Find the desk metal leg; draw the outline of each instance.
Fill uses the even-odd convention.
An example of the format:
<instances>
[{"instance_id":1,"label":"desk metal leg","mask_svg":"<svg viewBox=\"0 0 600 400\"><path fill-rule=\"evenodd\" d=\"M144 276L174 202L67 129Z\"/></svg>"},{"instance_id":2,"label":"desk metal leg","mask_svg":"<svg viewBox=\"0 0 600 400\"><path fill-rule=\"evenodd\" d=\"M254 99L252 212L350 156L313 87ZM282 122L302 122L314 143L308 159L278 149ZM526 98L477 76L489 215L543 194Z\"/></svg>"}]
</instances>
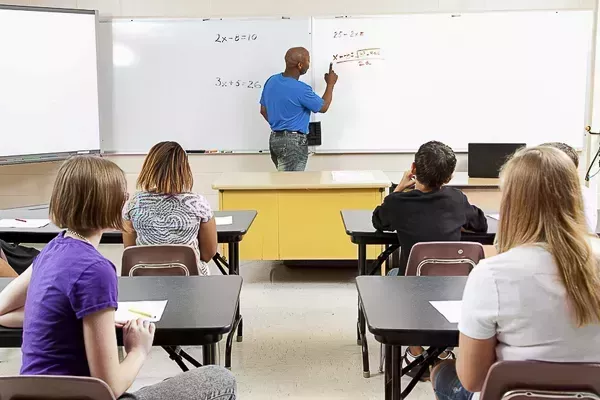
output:
<instances>
[{"instance_id":1,"label":"desk metal leg","mask_svg":"<svg viewBox=\"0 0 600 400\"><path fill-rule=\"evenodd\" d=\"M392 398L391 383L392 385L392 346L388 345L383 345L384 347L385 357L384 382L385 400L391 400Z\"/></svg>"},{"instance_id":2,"label":"desk metal leg","mask_svg":"<svg viewBox=\"0 0 600 400\"><path fill-rule=\"evenodd\" d=\"M223 275L227 275L229 274L225 271L225 267L229 268L228 264L224 258L218 253L215 253L217 254L213 257L213 261Z\"/></svg>"},{"instance_id":3,"label":"desk metal leg","mask_svg":"<svg viewBox=\"0 0 600 400\"><path fill-rule=\"evenodd\" d=\"M360 299L358 299L358 331L359 335L358 342L361 346L363 362L363 377L368 378L370 377L369 359L367 338L366 331L366 320L360 303ZM366 244L358 244L358 276L366 274Z\"/></svg>"},{"instance_id":4,"label":"desk metal leg","mask_svg":"<svg viewBox=\"0 0 600 400\"><path fill-rule=\"evenodd\" d=\"M358 276L365 275L366 271L366 245L362 244L358 244ZM358 300L358 313L357 336L357 345L362 345L361 336L361 331L362 327L361 322L361 315L360 300Z\"/></svg>"},{"instance_id":5,"label":"desk metal leg","mask_svg":"<svg viewBox=\"0 0 600 400\"><path fill-rule=\"evenodd\" d=\"M239 252L239 242L235 242L230 245L229 251L230 261L232 265L236 275L240 275L239 269L240 265ZM239 323L237 331L237 342L242 342L243 338L243 319L240 313L240 302L238 302L238 308L236 314L236 320L239 320Z\"/></svg>"},{"instance_id":6,"label":"desk metal leg","mask_svg":"<svg viewBox=\"0 0 600 400\"><path fill-rule=\"evenodd\" d=\"M225 368L231 369L231 358L233 338L237 331L237 342L242 342L243 338L243 319L240 312L240 302L238 302L238 306L236 311L236 315L232 329L228 335L226 340L225 363ZM229 270L230 274L239 275L239 242L229 244Z\"/></svg>"},{"instance_id":7,"label":"desk metal leg","mask_svg":"<svg viewBox=\"0 0 600 400\"><path fill-rule=\"evenodd\" d=\"M216 365L217 345L216 343L212 343L214 344L203 345L202 348L203 361L203 365Z\"/></svg>"},{"instance_id":8,"label":"desk metal leg","mask_svg":"<svg viewBox=\"0 0 600 400\"><path fill-rule=\"evenodd\" d=\"M361 307L359 310L360 315L360 319L359 323L361 326L361 342L362 346L361 348L362 352L363 364L363 378L369 378L370 376L369 355L367 339L366 332L365 319L363 311Z\"/></svg>"},{"instance_id":9,"label":"desk metal leg","mask_svg":"<svg viewBox=\"0 0 600 400\"><path fill-rule=\"evenodd\" d=\"M402 361L401 346L388 346L386 347L391 347L391 357L392 361L391 370L392 368L391 377L391 400L401 400L402 398L401 386L402 366Z\"/></svg>"},{"instance_id":10,"label":"desk metal leg","mask_svg":"<svg viewBox=\"0 0 600 400\"><path fill-rule=\"evenodd\" d=\"M187 372L189 369L183 361L181 356L177 353L176 348L177 347L171 346L163 346L163 348L169 355L172 360L175 361L180 368L183 372Z\"/></svg>"},{"instance_id":11,"label":"desk metal leg","mask_svg":"<svg viewBox=\"0 0 600 400\"><path fill-rule=\"evenodd\" d=\"M183 361L184 360L188 361L193 367L198 368L202 366L202 365L180 347L178 346L163 346L163 349L169 354L170 358L176 362L183 372L187 372L189 369Z\"/></svg>"}]
</instances>

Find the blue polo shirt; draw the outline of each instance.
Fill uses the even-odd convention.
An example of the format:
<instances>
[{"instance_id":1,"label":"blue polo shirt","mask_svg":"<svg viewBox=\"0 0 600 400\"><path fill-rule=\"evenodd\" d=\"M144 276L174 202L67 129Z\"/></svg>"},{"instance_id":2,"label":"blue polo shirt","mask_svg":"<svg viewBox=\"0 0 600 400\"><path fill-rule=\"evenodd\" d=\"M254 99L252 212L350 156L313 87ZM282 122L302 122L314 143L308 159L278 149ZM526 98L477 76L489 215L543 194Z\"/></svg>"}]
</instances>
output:
<instances>
[{"instance_id":1,"label":"blue polo shirt","mask_svg":"<svg viewBox=\"0 0 600 400\"><path fill-rule=\"evenodd\" d=\"M316 94L309 85L296 79L284 76L280 73L269 78L265 84L260 101L260 104L266 108L269 123L273 131L280 131L284 130L297 131L307 134L311 112L316 113L320 111L324 103L323 99Z\"/></svg>"}]
</instances>

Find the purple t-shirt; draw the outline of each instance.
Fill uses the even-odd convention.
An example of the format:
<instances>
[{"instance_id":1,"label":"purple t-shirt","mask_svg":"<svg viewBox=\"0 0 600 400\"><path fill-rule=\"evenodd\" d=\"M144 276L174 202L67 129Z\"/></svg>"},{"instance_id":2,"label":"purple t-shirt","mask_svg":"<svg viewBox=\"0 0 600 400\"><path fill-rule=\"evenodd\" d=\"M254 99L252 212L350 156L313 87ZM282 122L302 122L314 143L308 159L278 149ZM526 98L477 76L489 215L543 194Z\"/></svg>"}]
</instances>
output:
<instances>
[{"instance_id":1,"label":"purple t-shirt","mask_svg":"<svg viewBox=\"0 0 600 400\"><path fill-rule=\"evenodd\" d=\"M82 319L89 314L108 308L117 308L117 278L115 266L100 254L93 246L88 243L68 237L61 233L44 248L33 263L32 275L27 294L24 316L21 375L54 375L91 376L85 350Z\"/></svg>"}]
</instances>

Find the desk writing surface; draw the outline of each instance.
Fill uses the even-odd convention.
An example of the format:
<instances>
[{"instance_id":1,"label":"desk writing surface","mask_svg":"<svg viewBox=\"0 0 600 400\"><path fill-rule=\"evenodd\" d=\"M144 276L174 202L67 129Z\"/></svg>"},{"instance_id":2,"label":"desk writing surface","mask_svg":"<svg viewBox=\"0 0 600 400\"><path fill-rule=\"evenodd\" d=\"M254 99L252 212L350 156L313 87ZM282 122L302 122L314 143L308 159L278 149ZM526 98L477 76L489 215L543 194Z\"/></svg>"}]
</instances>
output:
<instances>
[{"instance_id":1,"label":"desk writing surface","mask_svg":"<svg viewBox=\"0 0 600 400\"><path fill-rule=\"evenodd\" d=\"M348 235L367 236L396 236L395 232L384 232L378 231L373 227L372 218L373 210L342 210L341 214L346 232ZM488 229L487 234L492 235L496 234L498 226L498 221L486 215L486 217L488 224Z\"/></svg>"},{"instance_id":2,"label":"desk writing surface","mask_svg":"<svg viewBox=\"0 0 600 400\"><path fill-rule=\"evenodd\" d=\"M499 179L483 178L469 178L468 173L466 172L455 172L450 182L446 186L462 189L499 189ZM385 173L391 181L396 184L400 182L405 171L391 171Z\"/></svg>"},{"instance_id":3,"label":"desk writing surface","mask_svg":"<svg viewBox=\"0 0 600 400\"><path fill-rule=\"evenodd\" d=\"M232 224L226 225L217 225L217 231L220 243L230 242L233 236L244 235L248 230L256 217L257 212L252 210L240 210L236 211L217 211L214 213L215 217L233 216ZM17 228L4 228L0 229L0 237L8 241L39 243L32 237L36 236L48 238L52 235L58 234L61 230L52 223L42 228L29 228L25 229ZM7 218L16 218L29 219L48 218L48 205L36 205L32 206L0 210L0 219ZM103 234L102 243L122 243L122 234L118 231L114 231ZM21 235L26 239L24 240L13 240L13 238Z\"/></svg>"},{"instance_id":4,"label":"desk writing surface","mask_svg":"<svg viewBox=\"0 0 600 400\"><path fill-rule=\"evenodd\" d=\"M193 329L214 330L223 333L229 332L235 314L242 283L242 278L236 275L219 276L164 277L119 277L119 301L154 300L169 300L161 321L157 323L157 329Z\"/></svg>"},{"instance_id":5,"label":"desk writing surface","mask_svg":"<svg viewBox=\"0 0 600 400\"><path fill-rule=\"evenodd\" d=\"M277 190L312 189L379 188L386 188L390 186L390 179L381 171L340 171L276 172L225 172L211 186L216 190ZM337 172L338 178L334 178Z\"/></svg>"},{"instance_id":6,"label":"desk writing surface","mask_svg":"<svg viewBox=\"0 0 600 400\"><path fill-rule=\"evenodd\" d=\"M402 345L416 345L450 346L458 344L458 331L457 324L451 323L429 303L430 301L461 300L467 277L391 277L361 276L356 278L357 286L361 303L365 313L369 330L375 335L377 340L384 343Z\"/></svg>"},{"instance_id":7,"label":"desk writing surface","mask_svg":"<svg viewBox=\"0 0 600 400\"><path fill-rule=\"evenodd\" d=\"M231 330L237 307L242 284L242 278L236 275L224 276L223 275L203 277L198 276L182 277L119 277L118 281L119 289L119 301L150 300L168 300L165 311L157 326L154 345L200 345L214 343ZM19 347L21 342L22 329L9 329L0 327L0 347ZM10 278L0 278L0 292L12 279Z\"/></svg>"}]
</instances>

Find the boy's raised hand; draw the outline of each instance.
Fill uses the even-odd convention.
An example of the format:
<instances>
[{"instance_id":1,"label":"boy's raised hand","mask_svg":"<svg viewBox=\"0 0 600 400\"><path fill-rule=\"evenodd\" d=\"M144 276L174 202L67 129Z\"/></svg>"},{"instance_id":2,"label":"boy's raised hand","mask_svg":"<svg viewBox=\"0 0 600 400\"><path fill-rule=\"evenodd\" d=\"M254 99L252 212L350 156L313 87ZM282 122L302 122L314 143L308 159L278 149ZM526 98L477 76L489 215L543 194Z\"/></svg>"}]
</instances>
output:
<instances>
[{"instance_id":1,"label":"boy's raised hand","mask_svg":"<svg viewBox=\"0 0 600 400\"><path fill-rule=\"evenodd\" d=\"M394 191L395 192L401 192L415 185L415 175L410 171L406 171L404 174L402 179L398 184Z\"/></svg>"}]
</instances>

